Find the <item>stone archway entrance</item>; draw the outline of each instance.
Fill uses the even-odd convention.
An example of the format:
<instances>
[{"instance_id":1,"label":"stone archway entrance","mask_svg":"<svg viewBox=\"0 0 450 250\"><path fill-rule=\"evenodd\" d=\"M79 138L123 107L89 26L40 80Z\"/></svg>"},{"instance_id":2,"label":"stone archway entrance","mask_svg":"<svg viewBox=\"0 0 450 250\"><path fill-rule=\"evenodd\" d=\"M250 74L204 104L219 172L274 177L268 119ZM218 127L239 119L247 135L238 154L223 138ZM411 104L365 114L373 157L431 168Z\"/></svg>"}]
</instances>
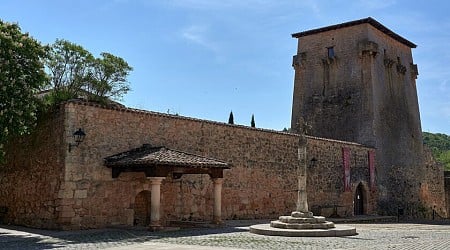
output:
<instances>
[{"instance_id":1,"label":"stone archway entrance","mask_svg":"<svg viewBox=\"0 0 450 250\"><path fill-rule=\"evenodd\" d=\"M146 190L144 190L137 194L135 198L134 207L134 226L147 226L150 224L151 212L151 192Z\"/></svg>"},{"instance_id":2,"label":"stone archway entrance","mask_svg":"<svg viewBox=\"0 0 450 250\"><path fill-rule=\"evenodd\" d=\"M364 213L364 201L365 199L364 195L364 191L362 183L361 183L357 186L354 198L354 215L363 215Z\"/></svg>"}]
</instances>

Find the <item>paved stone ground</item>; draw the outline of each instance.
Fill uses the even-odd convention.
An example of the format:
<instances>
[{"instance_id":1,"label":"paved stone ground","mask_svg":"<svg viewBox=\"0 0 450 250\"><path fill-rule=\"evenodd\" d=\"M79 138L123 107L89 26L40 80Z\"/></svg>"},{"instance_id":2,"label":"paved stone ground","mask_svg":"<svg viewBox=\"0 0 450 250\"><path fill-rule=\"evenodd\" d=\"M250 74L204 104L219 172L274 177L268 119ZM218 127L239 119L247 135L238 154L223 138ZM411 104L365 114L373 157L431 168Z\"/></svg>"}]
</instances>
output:
<instances>
[{"instance_id":1,"label":"paved stone ground","mask_svg":"<svg viewBox=\"0 0 450 250\"><path fill-rule=\"evenodd\" d=\"M450 223L402 223L370 224L346 224L356 226L358 235L346 237L306 238L300 238L269 236L256 235L248 232L248 225L261 223L267 221L228 221L225 227L217 228L201 228L164 232L150 232L146 230L132 229L112 229L73 231L54 231L31 229L22 227L0 226L0 249L113 249L117 250L130 249L183 249L187 250L200 249L281 249L285 250L294 249L418 249L422 250L431 249L450 249Z\"/></svg>"}]
</instances>

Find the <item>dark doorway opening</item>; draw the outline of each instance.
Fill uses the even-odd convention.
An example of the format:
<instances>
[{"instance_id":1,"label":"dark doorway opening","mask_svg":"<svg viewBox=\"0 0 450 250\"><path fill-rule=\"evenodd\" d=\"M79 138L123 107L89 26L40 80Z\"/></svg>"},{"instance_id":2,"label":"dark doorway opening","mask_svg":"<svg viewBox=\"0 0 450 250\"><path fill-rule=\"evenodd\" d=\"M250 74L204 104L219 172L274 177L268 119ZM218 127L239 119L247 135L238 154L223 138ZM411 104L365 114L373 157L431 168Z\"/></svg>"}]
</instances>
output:
<instances>
[{"instance_id":1,"label":"dark doorway opening","mask_svg":"<svg viewBox=\"0 0 450 250\"><path fill-rule=\"evenodd\" d=\"M142 191L135 197L134 210L134 225L137 226L147 226L150 224L151 208L151 192L149 191Z\"/></svg>"},{"instance_id":2,"label":"dark doorway opening","mask_svg":"<svg viewBox=\"0 0 450 250\"><path fill-rule=\"evenodd\" d=\"M363 215L364 213L364 192L362 184L360 183L357 187L355 194L354 201L354 215Z\"/></svg>"}]
</instances>

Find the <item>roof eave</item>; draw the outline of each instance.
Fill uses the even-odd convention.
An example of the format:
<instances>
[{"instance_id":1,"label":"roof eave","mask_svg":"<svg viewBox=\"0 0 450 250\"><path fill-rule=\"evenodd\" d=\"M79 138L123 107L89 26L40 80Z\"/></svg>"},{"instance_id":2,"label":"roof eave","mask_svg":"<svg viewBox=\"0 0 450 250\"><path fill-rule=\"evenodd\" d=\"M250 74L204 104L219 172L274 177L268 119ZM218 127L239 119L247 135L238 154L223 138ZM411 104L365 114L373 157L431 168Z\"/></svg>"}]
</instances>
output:
<instances>
[{"instance_id":1,"label":"roof eave","mask_svg":"<svg viewBox=\"0 0 450 250\"><path fill-rule=\"evenodd\" d=\"M406 39L397 34L371 17L366 18L353 21L343 23L310 30L305 31L291 34L292 38L298 38L310 35L324 32L338 29L367 23L391 37L399 42L404 44L411 48L416 48L417 45Z\"/></svg>"}]
</instances>

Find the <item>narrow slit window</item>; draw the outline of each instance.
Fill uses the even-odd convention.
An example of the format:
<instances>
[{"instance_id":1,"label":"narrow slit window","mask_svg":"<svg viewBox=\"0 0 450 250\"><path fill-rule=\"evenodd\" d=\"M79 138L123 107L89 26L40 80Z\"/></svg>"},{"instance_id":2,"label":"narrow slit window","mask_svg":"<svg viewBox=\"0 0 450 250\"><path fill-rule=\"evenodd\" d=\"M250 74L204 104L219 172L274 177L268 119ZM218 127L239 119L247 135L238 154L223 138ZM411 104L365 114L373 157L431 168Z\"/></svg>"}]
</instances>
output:
<instances>
[{"instance_id":1,"label":"narrow slit window","mask_svg":"<svg viewBox=\"0 0 450 250\"><path fill-rule=\"evenodd\" d=\"M333 58L335 57L334 48L335 47L329 47L327 48L328 54L328 58L332 59Z\"/></svg>"}]
</instances>

